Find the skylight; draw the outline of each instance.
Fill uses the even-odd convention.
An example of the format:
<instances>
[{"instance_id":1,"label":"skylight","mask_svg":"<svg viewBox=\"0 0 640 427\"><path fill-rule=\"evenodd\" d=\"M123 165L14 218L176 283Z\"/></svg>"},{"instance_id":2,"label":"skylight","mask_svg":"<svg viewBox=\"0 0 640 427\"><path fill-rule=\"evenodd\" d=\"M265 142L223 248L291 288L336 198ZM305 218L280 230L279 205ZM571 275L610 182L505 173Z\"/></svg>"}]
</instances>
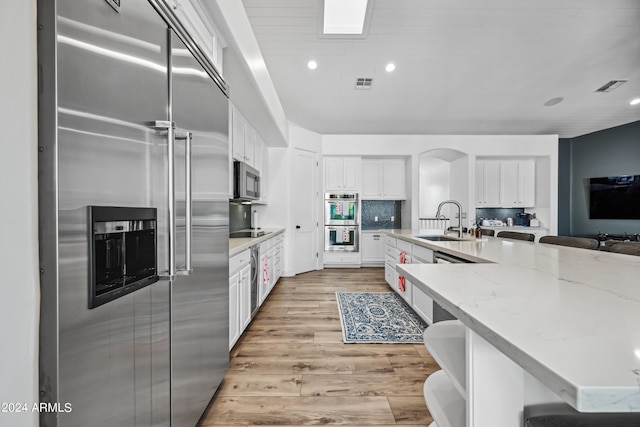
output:
<instances>
[{"instance_id":1,"label":"skylight","mask_svg":"<svg viewBox=\"0 0 640 427\"><path fill-rule=\"evenodd\" d=\"M362 34L364 30L364 24L368 0L324 0L324 19L323 30L324 34Z\"/></svg>"}]
</instances>

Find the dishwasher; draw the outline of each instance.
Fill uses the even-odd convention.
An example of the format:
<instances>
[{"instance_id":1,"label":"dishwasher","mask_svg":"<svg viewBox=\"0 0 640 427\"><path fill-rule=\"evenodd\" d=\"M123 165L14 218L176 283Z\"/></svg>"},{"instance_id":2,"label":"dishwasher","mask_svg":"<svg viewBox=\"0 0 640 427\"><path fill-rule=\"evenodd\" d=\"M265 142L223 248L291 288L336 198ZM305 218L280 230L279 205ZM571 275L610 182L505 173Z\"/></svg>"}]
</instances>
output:
<instances>
[{"instance_id":1,"label":"dishwasher","mask_svg":"<svg viewBox=\"0 0 640 427\"><path fill-rule=\"evenodd\" d=\"M250 306L251 314L251 318L255 315L258 309L258 282L259 260L259 245L255 245L250 247L250 254L251 276L251 308Z\"/></svg>"},{"instance_id":2,"label":"dishwasher","mask_svg":"<svg viewBox=\"0 0 640 427\"><path fill-rule=\"evenodd\" d=\"M433 258L434 263L439 264L469 263L473 262L452 255L439 252L434 252ZM434 323L447 320L456 320L455 316L450 313L434 300L433 305L433 321Z\"/></svg>"}]
</instances>

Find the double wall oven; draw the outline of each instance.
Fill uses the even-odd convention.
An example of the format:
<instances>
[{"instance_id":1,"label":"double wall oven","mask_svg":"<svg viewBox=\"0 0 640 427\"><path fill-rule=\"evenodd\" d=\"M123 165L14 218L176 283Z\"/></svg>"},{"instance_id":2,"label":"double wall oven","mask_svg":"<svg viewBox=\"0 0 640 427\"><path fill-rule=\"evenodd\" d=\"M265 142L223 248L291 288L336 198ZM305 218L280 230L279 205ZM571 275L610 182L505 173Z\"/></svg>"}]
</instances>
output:
<instances>
[{"instance_id":1,"label":"double wall oven","mask_svg":"<svg viewBox=\"0 0 640 427\"><path fill-rule=\"evenodd\" d=\"M359 216L358 193L343 193L339 194L331 193L326 193L324 202L325 210L325 251L334 251L359 252Z\"/></svg>"}]
</instances>

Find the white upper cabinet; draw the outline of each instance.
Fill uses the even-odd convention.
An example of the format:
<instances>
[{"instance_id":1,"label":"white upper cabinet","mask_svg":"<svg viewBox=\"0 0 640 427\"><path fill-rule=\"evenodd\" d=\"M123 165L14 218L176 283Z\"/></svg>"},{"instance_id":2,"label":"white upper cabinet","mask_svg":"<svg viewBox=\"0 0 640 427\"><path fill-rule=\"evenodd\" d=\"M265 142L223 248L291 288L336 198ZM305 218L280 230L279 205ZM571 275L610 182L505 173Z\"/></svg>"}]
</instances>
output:
<instances>
[{"instance_id":1,"label":"white upper cabinet","mask_svg":"<svg viewBox=\"0 0 640 427\"><path fill-rule=\"evenodd\" d=\"M362 159L362 199L375 200L402 200L406 199L406 168L404 159Z\"/></svg>"},{"instance_id":2,"label":"white upper cabinet","mask_svg":"<svg viewBox=\"0 0 640 427\"><path fill-rule=\"evenodd\" d=\"M171 7L182 24L216 68L219 73L222 73L223 67L223 48L225 47L216 29L208 18L204 20L202 17L207 15L200 2L195 0L164 0Z\"/></svg>"},{"instance_id":3,"label":"white upper cabinet","mask_svg":"<svg viewBox=\"0 0 640 427\"><path fill-rule=\"evenodd\" d=\"M535 159L527 160L481 160L476 162L476 207L521 207L535 207Z\"/></svg>"},{"instance_id":4,"label":"white upper cabinet","mask_svg":"<svg viewBox=\"0 0 640 427\"><path fill-rule=\"evenodd\" d=\"M402 200L406 199L406 172L405 161L402 159L388 159L383 161L383 199Z\"/></svg>"},{"instance_id":5,"label":"white upper cabinet","mask_svg":"<svg viewBox=\"0 0 640 427\"><path fill-rule=\"evenodd\" d=\"M536 179L535 166L535 160L530 160L526 161L519 161L518 165L519 199L520 207L535 207L536 203L535 196L535 183Z\"/></svg>"},{"instance_id":6,"label":"white upper cabinet","mask_svg":"<svg viewBox=\"0 0 640 427\"><path fill-rule=\"evenodd\" d=\"M231 130L231 141L233 160L245 161L245 126L246 122L244 118L235 107L230 104Z\"/></svg>"},{"instance_id":7,"label":"white upper cabinet","mask_svg":"<svg viewBox=\"0 0 640 427\"><path fill-rule=\"evenodd\" d=\"M233 105L230 104L231 131L230 140L232 155L233 159L239 161L244 162L260 171L262 166L263 150L264 143L252 126Z\"/></svg>"},{"instance_id":8,"label":"white upper cabinet","mask_svg":"<svg viewBox=\"0 0 640 427\"><path fill-rule=\"evenodd\" d=\"M360 163L361 161L359 157L324 157L324 184L325 191L349 191L356 192L360 190Z\"/></svg>"},{"instance_id":9,"label":"white upper cabinet","mask_svg":"<svg viewBox=\"0 0 640 427\"><path fill-rule=\"evenodd\" d=\"M489 160L487 161L476 161L476 207L500 207L500 161Z\"/></svg>"},{"instance_id":10,"label":"white upper cabinet","mask_svg":"<svg viewBox=\"0 0 640 427\"><path fill-rule=\"evenodd\" d=\"M380 199L383 191L383 183L382 162L379 160L362 160L362 199Z\"/></svg>"},{"instance_id":11,"label":"white upper cabinet","mask_svg":"<svg viewBox=\"0 0 640 427\"><path fill-rule=\"evenodd\" d=\"M500 189L501 193L501 207L535 207L535 160L513 161L502 161L500 165L501 169L501 185Z\"/></svg>"},{"instance_id":12,"label":"white upper cabinet","mask_svg":"<svg viewBox=\"0 0 640 427\"><path fill-rule=\"evenodd\" d=\"M244 154L244 161L252 167L256 168L255 159L255 154L257 134L251 125L247 122L245 123Z\"/></svg>"}]
</instances>

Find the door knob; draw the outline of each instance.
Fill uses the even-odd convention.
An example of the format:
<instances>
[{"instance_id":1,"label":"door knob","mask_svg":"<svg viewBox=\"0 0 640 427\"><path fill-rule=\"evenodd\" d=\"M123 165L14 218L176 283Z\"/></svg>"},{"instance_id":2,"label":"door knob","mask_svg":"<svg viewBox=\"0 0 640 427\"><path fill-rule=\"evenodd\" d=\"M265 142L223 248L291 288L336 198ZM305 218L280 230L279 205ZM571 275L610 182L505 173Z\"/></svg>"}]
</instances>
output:
<instances>
[{"instance_id":1,"label":"door knob","mask_svg":"<svg viewBox=\"0 0 640 427\"><path fill-rule=\"evenodd\" d=\"M302 226L296 225L296 229L300 229L301 227Z\"/></svg>"}]
</instances>

